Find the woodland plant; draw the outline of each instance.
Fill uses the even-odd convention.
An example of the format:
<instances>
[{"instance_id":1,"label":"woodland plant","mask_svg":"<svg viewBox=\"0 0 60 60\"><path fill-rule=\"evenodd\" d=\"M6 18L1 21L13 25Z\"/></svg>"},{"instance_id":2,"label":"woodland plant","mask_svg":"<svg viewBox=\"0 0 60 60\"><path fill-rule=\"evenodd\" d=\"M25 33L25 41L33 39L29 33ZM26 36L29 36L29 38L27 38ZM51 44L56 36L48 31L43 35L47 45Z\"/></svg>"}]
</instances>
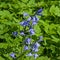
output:
<instances>
[{"instance_id":1,"label":"woodland plant","mask_svg":"<svg viewBox=\"0 0 60 60\"><path fill-rule=\"evenodd\" d=\"M54 0L55 1L49 0L0 0L0 60L60 60L60 1Z\"/></svg>"},{"instance_id":2,"label":"woodland plant","mask_svg":"<svg viewBox=\"0 0 60 60\"><path fill-rule=\"evenodd\" d=\"M32 38L31 37L36 34L34 30L34 27L39 21L38 15L41 14L42 10L42 8L40 9L32 16L31 17L28 13L24 13L23 15L24 19L22 22L20 22L21 27L22 25L24 29L20 31L20 35L24 37L23 38L25 37L25 40L22 41L24 49L22 50L27 51L27 50L31 51L27 54L25 55L28 56L32 56L36 59L39 55L36 53L40 50L38 48L41 46L39 42L41 42L43 38L41 35L38 41L32 41ZM13 34L12 35L16 37L18 34L19 33L15 31L11 33ZM9 55L13 58L15 58L15 54L13 53ZM26 18L28 15L29 17L26 19ZM38 37L37 36L37 38L38 38Z\"/></svg>"}]
</instances>

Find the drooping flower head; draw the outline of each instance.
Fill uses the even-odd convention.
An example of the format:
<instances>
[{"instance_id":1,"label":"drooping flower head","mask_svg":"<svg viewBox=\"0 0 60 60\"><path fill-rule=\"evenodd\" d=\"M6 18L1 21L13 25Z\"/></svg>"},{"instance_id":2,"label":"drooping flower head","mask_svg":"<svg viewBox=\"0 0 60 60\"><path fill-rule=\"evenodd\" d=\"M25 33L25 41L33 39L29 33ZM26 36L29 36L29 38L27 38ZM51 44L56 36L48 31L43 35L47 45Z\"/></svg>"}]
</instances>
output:
<instances>
[{"instance_id":1,"label":"drooping flower head","mask_svg":"<svg viewBox=\"0 0 60 60\"><path fill-rule=\"evenodd\" d=\"M18 32L16 31L12 32L13 37L14 36L17 36Z\"/></svg>"},{"instance_id":2,"label":"drooping flower head","mask_svg":"<svg viewBox=\"0 0 60 60\"><path fill-rule=\"evenodd\" d=\"M32 29L29 29L30 35L34 35L35 33L34 29L30 28Z\"/></svg>"},{"instance_id":3,"label":"drooping flower head","mask_svg":"<svg viewBox=\"0 0 60 60\"><path fill-rule=\"evenodd\" d=\"M26 44L30 44L31 43L31 39L29 38L28 37L25 41Z\"/></svg>"},{"instance_id":4,"label":"drooping flower head","mask_svg":"<svg viewBox=\"0 0 60 60\"><path fill-rule=\"evenodd\" d=\"M43 15L41 13L43 9L41 8L35 13L40 16Z\"/></svg>"},{"instance_id":5,"label":"drooping flower head","mask_svg":"<svg viewBox=\"0 0 60 60\"><path fill-rule=\"evenodd\" d=\"M32 51L37 52L38 52L38 48L40 45L37 41L34 45L33 43L32 50Z\"/></svg>"},{"instance_id":6,"label":"drooping flower head","mask_svg":"<svg viewBox=\"0 0 60 60\"><path fill-rule=\"evenodd\" d=\"M24 50L28 50L29 49L28 46L24 46Z\"/></svg>"},{"instance_id":7,"label":"drooping flower head","mask_svg":"<svg viewBox=\"0 0 60 60\"><path fill-rule=\"evenodd\" d=\"M10 56L13 58L15 58L15 53L11 53Z\"/></svg>"},{"instance_id":8,"label":"drooping flower head","mask_svg":"<svg viewBox=\"0 0 60 60\"><path fill-rule=\"evenodd\" d=\"M25 35L23 31L20 31L20 35Z\"/></svg>"},{"instance_id":9,"label":"drooping flower head","mask_svg":"<svg viewBox=\"0 0 60 60\"><path fill-rule=\"evenodd\" d=\"M33 20L32 25L36 25L38 23L34 21Z\"/></svg>"},{"instance_id":10,"label":"drooping flower head","mask_svg":"<svg viewBox=\"0 0 60 60\"><path fill-rule=\"evenodd\" d=\"M31 18L32 17L30 17L26 20L30 22Z\"/></svg>"},{"instance_id":11,"label":"drooping flower head","mask_svg":"<svg viewBox=\"0 0 60 60\"><path fill-rule=\"evenodd\" d=\"M43 9L41 7L37 12L37 13L41 13Z\"/></svg>"},{"instance_id":12,"label":"drooping flower head","mask_svg":"<svg viewBox=\"0 0 60 60\"><path fill-rule=\"evenodd\" d=\"M38 52L38 48L34 48L33 46L32 51L34 52Z\"/></svg>"},{"instance_id":13,"label":"drooping flower head","mask_svg":"<svg viewBox=\"0 0 60 60\"><path fill-rule=\"evenodd\" d=\"M29 53L25 56L33 56L33 54L31 53Z\"/></svg>"},{"instance_id":14,"label":"drooping flower head","mask_svg":"<svg viewBox=\"0 0 60 60\"><path fill-rule=\"evenodd\" d=\"M32 25L36 25L39 19L37 16L33 16L32 19Z\"/></svg>"},{"instance_id":15,"label":"drooping flower head","mask_svg":"<svg viewBox=\"0 0 60 60\"><path fill-rule=\"evenodd\" d=\"M42 42L43 40L43 36L40 36L38 42Z\"/></svg>"},{"instance_id":16,"label":"drooping flower head","mask_svg":"<svg viewBox=\"0 0 60 60\"><path fill-rule=\"evenodd\" d=\"M35 59L38 57L38 54L35 54L33 55Z\"/></svg>"},{"instance_id":17,"label":"drooping flower head","mask_svg":"<svg viewBox=\"0 0 60 60\"><path fill-rule=\"evenodd\" d=\"M29 22L27 21L24 21L20 22L20 25L24 26L24 27L29 25Z\"/></svg>"},{"instance_id":18,"label":"drooping flower head","mask_svg":"<svg viewBox=\"0 0 60 60\"><path fill-rule=\"evenodd\" d=\"M37 22L39 19L37 16L33 16L32 18L32 22L33 21Z\"/></svg>"},{"instance_id":19,"label":"drooping flower head","mask_svg":"<svg viewBox=\"0 0 60 60\"><path fill-rule=\"evenodd\" d=\"M28 16L28 13L24 12L26 13L23 13L23 15L24 17Z\"/></svg>"}]
</instances>

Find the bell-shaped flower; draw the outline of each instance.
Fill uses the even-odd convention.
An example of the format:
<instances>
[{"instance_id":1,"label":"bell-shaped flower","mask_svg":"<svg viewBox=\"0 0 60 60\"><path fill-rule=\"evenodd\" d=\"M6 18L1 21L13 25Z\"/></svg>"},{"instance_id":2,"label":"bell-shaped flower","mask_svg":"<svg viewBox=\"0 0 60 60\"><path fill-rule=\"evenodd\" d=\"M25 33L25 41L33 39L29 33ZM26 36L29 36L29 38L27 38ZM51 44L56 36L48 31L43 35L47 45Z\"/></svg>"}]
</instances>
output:
<instances>
[{"instance_id":1,"label":"bell-shaped flower","mask_svg":"<svg viewBox=\"0 0 60 60\"><path fill-rule=\"evenodd\" d=\"M11 53L10 56L13 58L15 58L15 53Z\"/></svg>"},{"instance_id":2,"label":"bell-shaped flower","mask_svg":"<svg viewBox=\"0 0 60 60\"><path fill-rule=\"evenodd\" d=\"M28 37L25 41L26 44L30 44L31 43L31 39L29 38Z\"/></svg>"},{"instance_id":3,"label":"bell-shaped flower","mask_svg":"<svg viewBox=\"0 0 60 60\"><path fill-rule=\"evenodd\" d=\"M28 46L24 46L24 50L28 50L29 49Z\"/></svg>"},{"instance_id":4,"label":"bell-shaped flower","mask_svg":"<svg viewBox=\"0 0 60 60\"><path fill-rule=\"evenodd\" d=\"M35 59L38 57L38 54L35 54L33 55Z\"/></svg>"},{"instance_id":5,"label":"bell-shaped flower","mask_svg":"<svg viewBox=\"0 0 60 60\"><path fill-rule=\"evenodd\" d=\"M31 53L29 53L25 56L33 56L33 54Z\"/></svg>"}]
</instances>

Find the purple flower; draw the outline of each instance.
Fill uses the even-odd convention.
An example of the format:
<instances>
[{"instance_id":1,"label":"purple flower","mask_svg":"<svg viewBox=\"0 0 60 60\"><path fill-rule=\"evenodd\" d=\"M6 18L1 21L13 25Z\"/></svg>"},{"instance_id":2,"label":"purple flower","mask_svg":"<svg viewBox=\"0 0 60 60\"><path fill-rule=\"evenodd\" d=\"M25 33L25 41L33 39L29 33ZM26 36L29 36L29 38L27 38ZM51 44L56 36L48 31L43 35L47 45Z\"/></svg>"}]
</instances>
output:
<instances>
[{"instance_id":1,"label":"purple flower","mask_svg":"<svg viewBox=\"0 0 60 60\"><path fill-rule=\"evenodd\" d=\"M36 21L36 17L34 15L32 18L32 21Z\"/></svg>"},{"instance_id":2,"label":"purple flower","mask_svg":"<svg viewBox=\"0 0 60 60\"><path fill-rule=\"evenodd\" d=\"M34 48L33 46L32 51L34 52L38 52L38 48Z\"/></svg>"},{"instance_id":3,"label":"purple flower","mask_svg":"<svg viewBox=\"0 0 60 60\"><path fill-rule=\"evenodd\" d=\"M35 47L39 47L40 45L37 41L35 44Z\"/></svg>"},{"instance_id":4,"label":"purple flower","mask_svg":"<svg viewBox=\"0 0 60 60\"><path fill-rule=\"evenodd\" d=\"M33 16L35 17L32 17L32 21L38 22L37 21L40 19L36 16Z\"/></svg>"},{"instance_id":5,"label":"purple flower","mask_svg":"<svg viewBox=\"0 0 60 60\"><path fill-rule=\"evenodd\" d=\"M24 21L20 22L20 25L24 26L24 27L29 25L29 22L27 21Z\"/></svg>"},{"instance_id":6,"label":"purple flower","mask_svg":"<svg viewBox=\"0 0 60 60\"><path fill-rule=\"evenodd\" d=\"M35 59L38 57L38 54L35 54L33 55Z\"/></svg>"},{"instance_id":7,"label":"purple flower","mask_svg":"<svg viewBox=\"0 0 60 60\"><path fill-rule=\"evenodd\" d=\"M25 56L34 56L32 55L34 54L30 53Z\"/></svg>"},{"instance_id":8,"label":"purple flower","mask_svg":"<svg viewBox=\"0 0 60 60\"><path fill-rule=\"evenodd\" d=\"M24 18L25 17L29 15L27 13L23 13Z\"/></svg>"},{"instance_id":9,"label":"purple flower","mask_svg":"<svg viewBox=\"0 0 60 60\"><path fill-rule=\"evenodd\" d=\"M23 31L20 31L20 35L25 35Z\"/></svg>"},{"instance_id":10,"label":"purple flower","mask_svg":"<svg viewBox=\"0 0 60 60\"><path fill-rule=\"evenodd\" d=\"M29 38L28 37L25 41L26 44L30 44L31 43L31 39Z\"/></svg>"},{"instance_id":11,"label":"purple flower","mask_svg":"<svg viewBox=\"0 0 60 60\"><path fill-rule=\"evenodd\" d=\"M33 20L32 25L36 25L38 23L34 21Z\"/></svg>"},{"instance_id":12,"label":"purple flower","mask_svg":"<svg viewBox=\"0 0 60 60\"><path fill-rule=\"evenodd\" d=\"M38 52L38 48L40 45L37 41L34 45L33 43L32 51L37 52Z\"/></svg>"},{"instance_id":13,"label":"purple flower","mask_svg":"<svg viewBox=\"0 0 60 60\"><path fill-rule=\"evenodd\" d=\"M15 53L11 53L10 56L13 58L15 58Z\"/></svg>"},{"instance_id":14,"label":"purple flower","mask_svg":"<svg viewBox=\"0 0 60 60\"><path fill-rule=\"evenodd\" d=\"M28 50L29 49L28 46L24 46L24 50Z\"/></svg>"},{"instance_id":15,"label":"purple flower","mask_svg":"<svg viewBox=\"0 0 60 60\"><path fill-rule=\"evenodd\" d=\"M40 45L41 44L35 43L33 46L33 48L38 48Z\"/></svg>"},{"instance_id":16,"label":"purple flower","mask_svg":"<svg viewBox=\"0 0 60 60\"><path fill-rule=\"evenodd\" d=\"M34 35L35 33L33 29L31 28L29 31L31 35Z\"/></svg>"},{"instance_id":17,"label":"purple flower","mask_svg":"<svg viewBox=\"0 0 60 60\"><path fill-rule=\"evenodd\" d=\"M41 7L37 12L37 13L41 13L43 9Z\"/></svg>"},{"instance_id":18,"label":"purple flower","mask_svg":"<svg viewBox=\"0 0 60 60\"><path fill-rule=\"evenodd\" d=\"M33 16L35 17L32 17L32 25L36 25L39 19L37 16Z\"/></svg>"},{"instance_id":19,"label":"purple flower","mask_svg":"<svg viewBox=\"0 0 60 60\"><path fill-rule=\"evenodd\" d=\"M30 17L26 20L29 21L31 20L31 17Z\"/></svg>"},{"instance_id":20,"label":"purple flower","mask_svg":"<svg viewBox=\"0 0 60 60\"><path fill-rule=\"evenodd\" d=\"M43 36L40 36L41 41L43 38Z\"/></svg>"},{"instance_id":21,"label":"purple flower","mask_svg":"<svg viewBox=\"0 0 60 60\"><path fill-rule=\"evenodd\" d=\"M36 15L35 17L36 21L39 21L39 19Z\"/></svg>"},{"instance_id":22,"label":"purple flower","mask_svg":"<svg viewBox=\"0 0 60 60\"><path fill-rule=\"evenodd\" d=\"M12 33L13 36L17 36L18 32L15 31L13 32Z\"/></svg>"},{"instance_id":23,"label":"purple flower","mask_svg":"<svg viewBox=\"0 0 60 60\"><path fill-rule=\"evenodd\" d=\"M40 36L38 42L44 41L43 40L43 36Z\"/></svg>"}]
</instances>

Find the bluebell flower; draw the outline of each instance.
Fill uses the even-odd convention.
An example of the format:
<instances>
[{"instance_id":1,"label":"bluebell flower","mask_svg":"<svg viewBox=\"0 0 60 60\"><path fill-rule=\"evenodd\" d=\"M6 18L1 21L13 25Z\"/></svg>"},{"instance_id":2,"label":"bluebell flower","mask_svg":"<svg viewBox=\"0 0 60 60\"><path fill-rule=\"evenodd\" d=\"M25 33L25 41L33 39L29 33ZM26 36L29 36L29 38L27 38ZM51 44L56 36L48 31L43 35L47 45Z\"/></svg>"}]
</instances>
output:
<instances>
[{"instance_id":1,"label":"bluebell flower","mask_svg":"<svg viewBox=\"0 0 60 60\"><path fill-rule=\"evenodd\" d=\"M32 18L32 21L36 21L36 17L34 16L30 18Z\"/></svg>"},{"instance_id":2,"label":"bluebell flower","mask_svg":"<svg viewBox=\"0 0 60 60\"><path fill-rule=\"evenodd\" d=\"M40 36L38 42L42 42L43 40L43 36Z\"/></svg>"},{"instance_id":3,"label":"bluebell flower","mask_svg":"<svg viewBox=\"0 0 60 60\"><path fill-rule=\"evenodd\" d=\"M11 53L10 56L13 58L15 58L15 53Z\"/></svg>"},{"instance_id":4,"label":"bluebell flower","mask_svg":"<svg viewBox=\"0 0 60 60\"><path fill-rule=\"evenodd\" d=\"M35 17L36 21L39 21L39 19L36 15Z\"/></svg>"},{"instance_id":5,"label":"bluebell flower","mask_svg":"<svg viewBox=\"0 0 60 60\"><path fill-rule=\"evenodd\" d=\"M29 21L31 20L31 17L30 17L26 20Z\"/></svg>"},{"instance_id":6,"label":"bluebell flower","mask_svg":"<svg viewBox=\"0 0 60 60\"><path fill-rule=\"evenodd\" d=\"M32 17L32 25L36 25L39 19L37 16L33 16L35 17Z\"/></svg>"},{"instance_id":7,"label":"bluebell flower","mask_svg":"<svg viewBox=\"0 0 60 60\"><path fill-rule=\"evenodd\" d=\"M24 50L28 50L29 49L28 46L24 46Z\"/></svg>"},{"instance_id":8,"label":"bluebell flower","mask_svg":"<svg viewBox=\"0 0 60 60\"><path fill-rule=\"evenodd\" d=\"M38 52L38 47L36 48L33 47L32 50L34 52Z\"/></svg>"},{"instance_id":9,"label":"bluebell flower","mask_svg":"<svg viewBox=\"0 0 60 60\"><path fill-rule=\"evenodd\" d=\"M14 36L17 36L18 32L16 31L12 32L13 37Z\"/></svg>"},{"instance_id":10,"label":"bluebell flower","mask_svg":"<svg viewBox=\"0 0 60 60\"><path fill-rule=\"evenodd\" d=\"M33 55L35 59L38 57L38 54L35 54Z\"/></svg>"},{"instance_id":11,"label":"bluebell flower","mask_svg":"<svg viewBox=\"0 0 60 60\"><path fill-rule=\"evenodd\" d=\"M38 48L40 45L37 41L34 45L33 43L32 50L32 51L37 52L38 52Z\"/></svg>"},{"instance_id":12,"label":"bluebell flower","mask_svg":"<svg viewBox=\"0 0 60 60\"><path fill-rule=\"evenodd\" d=\"M40 19L36 16L34 16L30 19L32 19L32 21L36 21L36 22Z\"/></svg>"},{"instance_id":13,"label":"bluebell flower","mask_svg":"<svg viewBox=\"0 0 60 60\"><path fill-rule=\"evenodd\" d=\"M25 17L29 15L27 13L23 13L24 18Z\"/></svg>"},{"instance_id":14,"label":"bluebell flower","mask_svg":"<svg viewBox=\"0 0 60 60\"><path fill-rule=\"evenodd\" d=\"M23 31L20 31L20 35L25 35Z\"/></svg>"},{"instance_id":15,"label":"bluebell flower","mask_svg":"<svg viewBox=\"0 0 60 60\"><path fill-rule=\"evenodd\" d=\"M29 38L28 37L25 41L26 44L30 44L31 43L31 39Z\"/></svg>"},{"instance_id":16,"label":"bluebell flower","mask_svg":"<svg viewBox=\"0 0 60 60\"><path fill-rule=\"evenodd\" d=\"M25 56L33 56L33 54L31 53L29 53Z\"/></svg>"},{"instance_id":17,"label":"bluebell flower","mask_svg":"<svg viewBox=\"0 0 60 60\"><path fill-rule=\"evenodd\" d=\"M37 41L34 46L37 47L41 46L40 45Z\"/></svg>"},{"instance_id":18,"label":"bluebell flower","mask_svg":"<svg viewBox=\"0 0 60 60\"><path fill-rule=\"evenodd\" d=\"M43 38L43 36L40 36L41 41Z\"/></svg>"},{"instance_id":19,"label":"bluebell flower","mask_svg":"<svg viewBox=\"0 0 60 60\"><path fill-rule=\"evenodd\" d=\"M32 25L36 25L38 23L34 21L33 20Z\"/></svg>"},{"instance_id":20,"label":"bluebell flower","mask_svg":"<svg viewBox=\"0 0 60 60\"><path fill-rule=\"evenodd\" d=\"M24 26L24 27L29 25L29 22L27 21L24 21L20 22L20 25Z\"/></svg>"},{"instance_id":21,"label":"bluebell flower","mask_svg":"<svg viewBox=\"0 0 60 60\"><path fill-rule=\"evenodd\" d=\"M34 29L31 28L29 31L31 35L34 35L35 34Z\"/></svg>"},{"instance_id":22,"label":"bluebell flower","mask_svg":"<svg viewBox=\"0 0 60 60\"><path fill-rule=\"evenodd\" d=\"M37 13L41 13L43 9L41 7L37 12Z\"/></svg>"},{"instance_id":23,"label":"bluebell flower","mask_svg":"<svg viewBox=\"0 0 60 60\"><path fill-rule=\"evenodd\" d=\"M24 23L26 21L22 21L21 23L20 21L20 25L25 26Z\"/></svg>"},{"instance_id":24,"label":"bluebell flower","mask_svg":"<svg viewBox=\"0 0 60 60\"><path fill-rule=\"evenodd\" d=\"M37 41L33 46L33 48L38 48L40 45Z\"/></svg>"}]
</instances>

